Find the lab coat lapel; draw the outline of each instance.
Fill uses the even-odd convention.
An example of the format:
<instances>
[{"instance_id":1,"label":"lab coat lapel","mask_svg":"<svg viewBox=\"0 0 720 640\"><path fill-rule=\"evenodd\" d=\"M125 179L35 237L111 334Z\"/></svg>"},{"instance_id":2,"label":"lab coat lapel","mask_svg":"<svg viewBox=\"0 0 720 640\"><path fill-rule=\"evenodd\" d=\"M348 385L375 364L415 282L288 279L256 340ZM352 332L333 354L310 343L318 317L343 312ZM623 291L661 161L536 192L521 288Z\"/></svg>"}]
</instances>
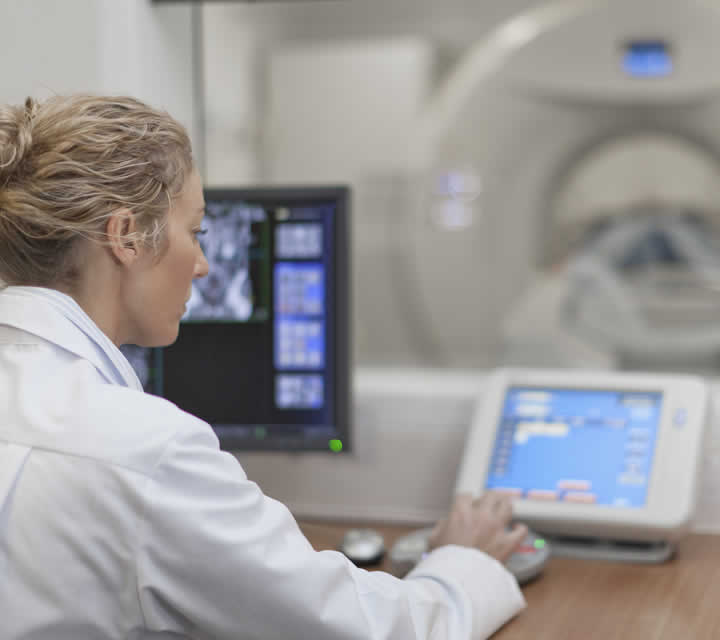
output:
<instances>
[{"instance_id":1,"label":"lab coat lapel","mask_svg":"<svg viewBox=\"0 0 720 640\"><path fill-rule=\"evenodd\" d=\"M91 362L109 383L142 390L142 387L134 371L120 351L79 306L72 298L57 291L38 287L7 287L0 292L0 323L23 330L46 340Z\"/></svg>"}]
</instances>

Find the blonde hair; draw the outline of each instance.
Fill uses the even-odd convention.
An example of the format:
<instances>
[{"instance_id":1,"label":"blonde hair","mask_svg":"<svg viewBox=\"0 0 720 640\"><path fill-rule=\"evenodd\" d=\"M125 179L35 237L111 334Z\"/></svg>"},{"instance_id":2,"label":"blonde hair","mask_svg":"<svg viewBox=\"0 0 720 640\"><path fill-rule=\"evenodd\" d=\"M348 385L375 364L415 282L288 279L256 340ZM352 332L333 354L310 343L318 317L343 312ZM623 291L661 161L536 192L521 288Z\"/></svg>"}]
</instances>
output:
<instances>
[{"instance_id":1,"label":"blonde hair","mask_svg":"<svg viewBox=\"0 0 720 640\"><path fill-rule=\"evenodd\" d=\"M136 230L125 239L154 247L156 251L164 241L164 227L171 202L181 191L192 166L191 144L186 130L165 112L154 109L133 98L75 95L66 97L57 96L40 103L30 98L21 106L0 106L0 278L7 284L46 286L71 283L78 275L76 249L81 238L106 243L106 222L113 211L125 207L133 212Z\"/></svg>"}]
</instances>

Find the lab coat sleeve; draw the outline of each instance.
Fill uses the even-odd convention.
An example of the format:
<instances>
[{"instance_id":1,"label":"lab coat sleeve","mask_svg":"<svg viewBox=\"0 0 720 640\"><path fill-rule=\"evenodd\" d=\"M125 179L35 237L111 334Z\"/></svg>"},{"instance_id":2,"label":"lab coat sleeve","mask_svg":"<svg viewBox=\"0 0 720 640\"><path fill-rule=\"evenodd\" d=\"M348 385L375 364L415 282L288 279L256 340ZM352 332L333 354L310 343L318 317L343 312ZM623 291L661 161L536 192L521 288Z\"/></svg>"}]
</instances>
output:
<instances>
[{"instance_id":1,"label":"lab coat sleeve","mask_svg":"<svg viewBox=\"0 0 720 640\"><path fill-rule=\"evenodd\" d=\"M485 638L525 606L515 581L500 564L478 551L453 547L438 548L403 581L383 572L368 572L355 567L341 554L334 551L315 552L284 505L264 495L255 483L249 481L235 457L218 449L216 438L209 427L202 422L171 442L143 488L137 548L138 595L147 630L173 632L197 638L238 638L270 640L296 638L319 640L449 638L456 640Z\"/></svg>"}]
</instances>

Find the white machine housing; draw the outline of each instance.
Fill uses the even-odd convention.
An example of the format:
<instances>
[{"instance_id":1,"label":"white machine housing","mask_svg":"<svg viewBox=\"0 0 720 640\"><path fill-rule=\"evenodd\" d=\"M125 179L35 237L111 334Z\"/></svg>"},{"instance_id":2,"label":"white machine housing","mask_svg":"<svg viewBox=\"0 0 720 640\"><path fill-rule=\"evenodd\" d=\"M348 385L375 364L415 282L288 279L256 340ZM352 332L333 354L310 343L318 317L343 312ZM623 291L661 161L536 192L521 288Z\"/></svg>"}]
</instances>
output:
<instances>
[{"instance_id":1,"label":"white machine housing","mask_svg":"<svg viewBox=\"0 0 720 640\"><path fill-rule=\"evenodd\" d=\"M396 288L398 301L412 299L413 308L406 316L428 365L467 367L526 366L708 371L716 366L689 368L701 354L677 349L670 355L671 340L659 340L655 350L636 344L628 365L624 345L577 336L574 325L561 324L562 315L546 312L556 301L547 289L516 312L519 305L577 249L574 243L596 220L629 218L638 207L658 208L658 218L666 206L695 210L713 228L720 228L717 200L720 170L720 81L706 61L717 59L720 48L720 4L701 0L565 0L543 3L507 22L466 51L429 101L411 138L407 164L420 180L411 193L418 194L410 208L417 223L405 225L407 273L390 271L389 284L402 277ZM663 42L672 58L672 69L665 75L638 77L624 70L624 54L632 42ZM704 323L693 324L692 308L677 322L686 289L663 291L667 317L661 318L663 329L678 329L699 340ZM634 334L640 340L665 334L650 323ZM700 306L716 300L713 288L691 302ZM519 315L528 321L508 334L508 322ZM717 353L710 340L704 353Z\"/></svg>"},{"instance_id":2,"label":"white machine housing","mask_svg":"<svg viewBox=\"0 0 720 640\"><path fill-rule=\"evenodd\" d=\"M633 392L658 392L662 394L661 412L645 507L627 507L593 504L580 504L557 501L550 502L519 498L514 500L514 517L543 534L644 542L677 540L689 527L696 503L701 452L707 415L708 395L705 381L694 376L611 372L552 370L502 369L491 376L477 407L470 429L455 489L456 493L480 494L484 491L497 431L507 392L513 387L536 387L540 389L575 390L607 390Z\"/></svg>"}]
</instances>

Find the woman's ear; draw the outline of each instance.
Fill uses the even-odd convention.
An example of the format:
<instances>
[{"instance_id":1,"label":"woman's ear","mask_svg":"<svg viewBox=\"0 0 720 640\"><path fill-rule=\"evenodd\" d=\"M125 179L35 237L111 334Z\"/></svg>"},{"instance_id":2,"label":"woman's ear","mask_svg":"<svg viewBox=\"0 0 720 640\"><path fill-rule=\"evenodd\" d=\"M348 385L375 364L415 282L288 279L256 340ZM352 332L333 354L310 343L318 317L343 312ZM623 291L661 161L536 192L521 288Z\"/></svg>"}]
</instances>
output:
<instances>
[{"instance_id":1,"label":"woman's ear","mask_svg":"<svg viewBox=\"0 0 720 640\"><path fill-rule=\"evenodd\" d=\"M140 254L138 243L131 236L136 230L136 226L135 217L132 211L126 208L120 208L112 212L107 220L106 229L107 238L110 251L114 258L121 264L129 266L136 261Z\"/></svg>"}]
</instances>

